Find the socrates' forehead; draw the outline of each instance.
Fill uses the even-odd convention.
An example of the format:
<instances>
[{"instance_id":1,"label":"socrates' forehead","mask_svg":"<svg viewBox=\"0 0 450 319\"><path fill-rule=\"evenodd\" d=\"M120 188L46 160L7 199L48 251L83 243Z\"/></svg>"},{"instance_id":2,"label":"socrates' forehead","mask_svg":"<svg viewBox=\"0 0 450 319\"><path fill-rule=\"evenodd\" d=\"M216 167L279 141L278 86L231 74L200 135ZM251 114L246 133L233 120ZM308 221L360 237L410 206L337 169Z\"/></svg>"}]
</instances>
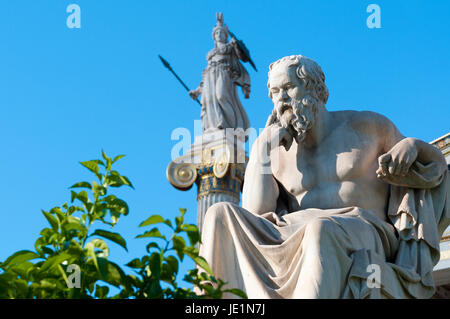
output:
<instances>
[{"instance_id":1,"label":"socrates' forehead","mask_svg":"<svg viewBox=\"0 0 450 319\"><path fill-rule=\"evenodd\" d=\"M282 84L287 82L291 82L295 79L297 79L296 72L296 67L292 65L288 66L290 65L284 64L286 65L278 65L272 68L272 69L269 74L269 78L270 86L272 87L282 85Z\"/></svg>"}]
</instances>

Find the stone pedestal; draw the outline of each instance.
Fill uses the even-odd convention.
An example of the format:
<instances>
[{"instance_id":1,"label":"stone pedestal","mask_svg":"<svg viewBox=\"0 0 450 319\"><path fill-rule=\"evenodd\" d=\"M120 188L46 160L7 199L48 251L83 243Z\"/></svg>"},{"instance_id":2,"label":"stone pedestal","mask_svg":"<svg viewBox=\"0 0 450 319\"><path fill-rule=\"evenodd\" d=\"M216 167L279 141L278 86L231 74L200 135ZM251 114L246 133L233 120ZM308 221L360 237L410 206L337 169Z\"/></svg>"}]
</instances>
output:
<instances>
[{"instance_id":1,"label":"stone pedestal","mask_svg":"<svg viewBox=\"0 0 450 319\"><path fill-rule=\"evenodd\" d=\"M240 194L242 190L245 168L248 159L245 149L245 139L243 134L236 133L236 130L216 130L218 131L209 132L197 137L186 155L174 159L169 165L167 169L167 177L170 183L176 188L180 190L187 190L191 188L195 182L198 188L197 197L198 206L197 211L197 224L201 233L204 217L207 210L210 206L218 202L228 202L239 204L240 200Z\"/></svg>"}]
</instances>

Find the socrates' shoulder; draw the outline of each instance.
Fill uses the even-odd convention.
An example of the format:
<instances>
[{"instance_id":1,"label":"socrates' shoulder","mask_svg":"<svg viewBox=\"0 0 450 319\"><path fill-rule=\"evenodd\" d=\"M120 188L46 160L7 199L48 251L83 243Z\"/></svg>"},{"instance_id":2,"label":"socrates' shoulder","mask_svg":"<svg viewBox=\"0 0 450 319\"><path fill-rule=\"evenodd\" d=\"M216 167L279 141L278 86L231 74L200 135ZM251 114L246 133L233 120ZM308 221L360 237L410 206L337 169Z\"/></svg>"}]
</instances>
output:
<instances>
[{"instance_id":1,"label":"socrates' shoulder","mask_svg":"<svg viewBox=\"0 0 450 319\"><path fill-rule=\"evenodd\" d=\"M380 133L379 131L391 132L397 130L393 122L383 115L375 112L369 111L338 111L333 113L335 118L339 121L344 121L348 123L355 129L367 131L371 131L375 130Z\"/></svg>"},{"instance_id":2,"label":"socrates' shoulder","mask_svg":"<svg viewBox=\"0 0 450 319\"><path fill-rule=\"evenodd\" d=\"M361 134L365 134L374 138L380 142L380 145L383 150L388 150L400 140L404 138L392 121L382 114L370 111L342 111L340 112L336 112L337 119L347 123L349 127Z\"/></svg>"}]
</instances>

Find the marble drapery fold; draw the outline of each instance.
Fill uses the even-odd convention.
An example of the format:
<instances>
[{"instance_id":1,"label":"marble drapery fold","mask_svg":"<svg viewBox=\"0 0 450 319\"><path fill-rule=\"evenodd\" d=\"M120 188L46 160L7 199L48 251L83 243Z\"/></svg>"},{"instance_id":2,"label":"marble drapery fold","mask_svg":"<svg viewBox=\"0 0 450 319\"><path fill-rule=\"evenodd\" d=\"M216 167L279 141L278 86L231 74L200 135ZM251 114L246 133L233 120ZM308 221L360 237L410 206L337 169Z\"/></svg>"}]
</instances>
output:
<instances>
[{"instance_id":1,"label":"marble drapery fold","mask_svg":"<svg viewBox=\"0 0 450 319\"><path fill-rule=\"evenodd\" d=\"M251 126L247 115L241 103L236 89L236 85L250 87L250 78L248 73L241 63L233 45L229 42L222 48L215 48L207 55L208 65L202 74L202 84L201 82L202 94L201 100L202 108L201 115L203 130L234 128L241 128L245 130Z\"/></svg>"}]
</instances>

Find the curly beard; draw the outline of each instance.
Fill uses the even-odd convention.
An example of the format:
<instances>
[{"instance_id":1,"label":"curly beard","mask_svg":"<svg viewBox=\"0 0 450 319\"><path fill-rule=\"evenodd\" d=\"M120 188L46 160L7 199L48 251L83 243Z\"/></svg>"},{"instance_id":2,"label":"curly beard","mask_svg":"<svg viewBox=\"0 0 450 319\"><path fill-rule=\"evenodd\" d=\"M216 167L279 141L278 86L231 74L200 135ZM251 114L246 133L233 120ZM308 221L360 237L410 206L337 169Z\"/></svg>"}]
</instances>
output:
<instances>
[{"instance_id":1,"label":"curly beard","mask_svg":"<svg viewBox=\"0 0 450 319\"><path fill-rule=\"evenodd\" d=\"M316 117L318 100L310 96L305 96L300 100L294 99L289 103L279 102L277 110L281 110L281 114L277 113L277 118L282 126L288 130L294 138L298 144L304 141L306 134L312 127Z\"/></svg>"}]
</instances>

